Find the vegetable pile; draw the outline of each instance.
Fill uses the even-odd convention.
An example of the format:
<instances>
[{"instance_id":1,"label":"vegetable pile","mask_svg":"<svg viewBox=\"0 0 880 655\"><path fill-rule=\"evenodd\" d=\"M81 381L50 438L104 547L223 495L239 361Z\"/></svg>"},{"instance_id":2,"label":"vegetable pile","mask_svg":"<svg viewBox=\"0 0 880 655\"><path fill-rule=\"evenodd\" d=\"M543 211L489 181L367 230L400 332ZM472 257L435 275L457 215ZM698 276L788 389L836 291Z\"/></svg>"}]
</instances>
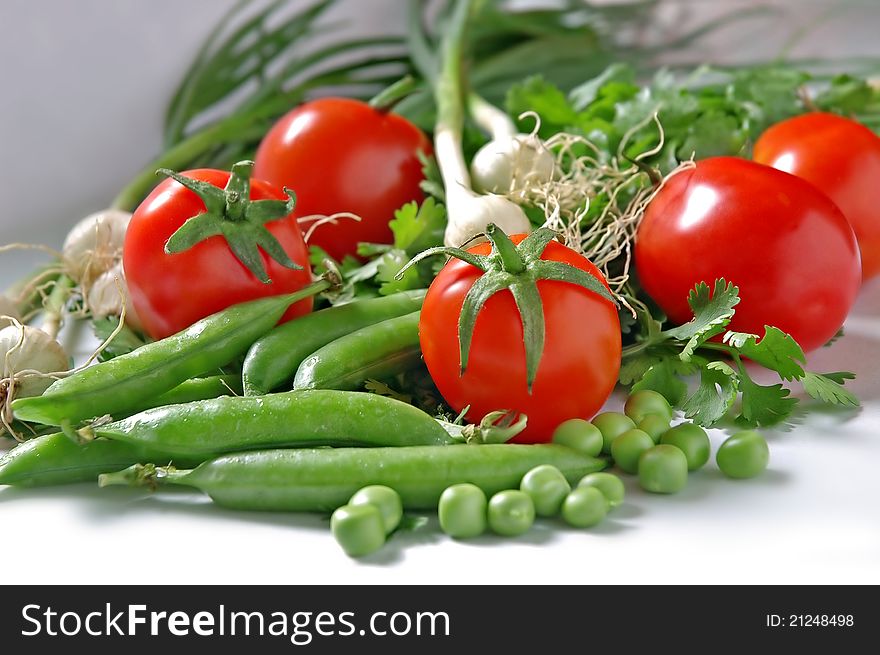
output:
<instances>
[{"instance_id":1,"label":"vegetable pile","mask_svg":"<svg viewBox=\"0 0 880 655\"><path fill-rule=\"evenodd\" d=\"M426 511L436 512L442 531L456 539L523 535L537 519L558 518L577 529L593 527L625 499L621 474L633 475L646 493L675 494L714 457L706 427L720 426L731 433L714 452L715 465L730 479L753 478L769 466L768 441L756 430L786 423L799 401L795 389L823 403L856 406L848 372L808 371L806 354L836 339L863 282L880 273L880 91L857 77L814 78L780 65L721 72L702 68L685 76L662 69L645 85L645 54L603 39L574 9L506 13L490 2L456 0L441 9L436 36L423 26L421 2L412 2L409 36L336 42L302 53L289 44L309 40L330 0L273 23L277 5L247 15L235 9L204 47L168 108L165 153L121 192L113 206L76 224L55 258L0 297L3 431L19 443L0 459L0 485L36 486L75 483L193 486L229 509L328 512L333 536L352 558L370 554ZM61 325L89 321L102 344L86 362L74 367L59 340ZM605 411L617 386L627 394L623 412Z\"/></svg>"}]
</instances>

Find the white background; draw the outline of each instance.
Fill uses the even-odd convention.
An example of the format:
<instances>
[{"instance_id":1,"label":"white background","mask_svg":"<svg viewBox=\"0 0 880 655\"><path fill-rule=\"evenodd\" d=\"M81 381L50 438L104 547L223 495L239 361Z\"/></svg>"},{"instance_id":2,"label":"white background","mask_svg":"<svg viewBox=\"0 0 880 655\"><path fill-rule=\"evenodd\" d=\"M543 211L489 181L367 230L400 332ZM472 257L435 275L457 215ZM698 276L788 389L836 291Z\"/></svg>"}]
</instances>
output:
<instances>
[{"instance_id":1,"label":"white background","mask_svg":"<svg viewBox=\"0 0 880 655\"><path fill-rule=\"evenodd\" d=\"M357 583L606 582L611 583L880 582L880 371L880 280L866 287L848 323L848 337L810 358L815 370L853 370L860 376L852 386L865 403L861 411L816 411L791 430L768 433L772 454L771 469L759 480L738 483L724 479L712 465L692 476L687 489L676 497L649 497L630 484L629 500L600 527L584 533L546 521L517 541L488 537L463 545L443 537L433 524L418 532L395 537L381 553L356 564L337 549L322 518L296 515L255 515L217 510L196 494L181 492L151 496L124 489L98 489L90 485L43 490L0 489L0 533L12 558L3 570L3 583L67 582L148 583ZM179 73L228 0L4 0L0 5L0 54L4 79L0 102L0 242L39 241L58 246L70 222L102 206L158 149L162 111ZM879 4L866 2L816 30L798 46L797 54L840 55L874 52ZM774 53L779 28L768 23L703 44L697 55L710 60ZM398 1L370 0L345 4L361 30L401 20ZM775 2L789 9L786 29L808 25L816 15L840 13L840 3ZM0 277L4 285L34 261L33 255L2 255ZM704 15L722 2L673 3L669 15ZM620 400L614 397L608 406L619 410Z\"/></svg>"}]
</instances>

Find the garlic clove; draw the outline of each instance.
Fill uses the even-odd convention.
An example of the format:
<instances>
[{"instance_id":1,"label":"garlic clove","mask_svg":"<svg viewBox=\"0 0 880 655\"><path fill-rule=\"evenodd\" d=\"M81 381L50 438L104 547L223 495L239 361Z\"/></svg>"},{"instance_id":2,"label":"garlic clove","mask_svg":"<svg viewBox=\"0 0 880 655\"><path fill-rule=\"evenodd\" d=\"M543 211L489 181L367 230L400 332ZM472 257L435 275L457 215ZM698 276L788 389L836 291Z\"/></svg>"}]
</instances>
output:
<instances>
[{"instance_id":1,"label":"garlic clove","mask_svg":"<svg viewBox=\"0 0 880 655\"><path fill-rule=\"evenodd\" d=\"M68 370L70 362L69 358L63 347L54 339L40 329L30 326L18 324L0 328L0 363L3 367L2 380L7 383L14 381L14 397L30 397L40 395L56 380L44 374L64 372Z\"/></svg>"},{"instance_id":2,"label":"garlic clove","mask_svg":"<svg viewBox=\"0 0 880 655\"><path fill-rule=\"evenodd\" d=\"M88 286L99 276L110 269L120 260L126 232L132 213L113 209L107 209L90 215L78 222L69 232L63 246L62 253L67 274L76 282L82 286Z\"/></svg>"},{"instance_id":3,"label":"garlic clove","mask_svg":"<svg viewBox=\"0 0 880 655\"><path fill-rule=\"evenodd\" d=\"M4 295L0 295L0 329L13 324L11 319L20 320L21 318L17 305L12 299Z\"/></svg>"},{"instance_id":4,"label":"garlic clove","mask_svg":"<svg viewBox=\"0 0 880 655\"><path fill-rule=\"evenodd\" d=\"M123 298L126 311L126 324L136 330L142 330L142 325L133 306L124 276L122 262L117 262L114 266L96 278L89 289L86 301L87 307L94 318L99 319L111 316L120 316L123 308Z\"/></svg>"}]
</instances>

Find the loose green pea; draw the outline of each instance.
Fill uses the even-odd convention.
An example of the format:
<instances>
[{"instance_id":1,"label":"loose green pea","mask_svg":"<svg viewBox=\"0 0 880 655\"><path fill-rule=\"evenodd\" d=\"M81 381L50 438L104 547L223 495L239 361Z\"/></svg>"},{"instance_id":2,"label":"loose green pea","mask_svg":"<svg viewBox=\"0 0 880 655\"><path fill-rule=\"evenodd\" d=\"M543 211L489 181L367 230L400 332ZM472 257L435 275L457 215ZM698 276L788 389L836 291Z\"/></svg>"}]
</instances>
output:
<instances>
[{"instance_id":1,"label":"loose green pea","mask_svg":"<svg viewBox=\"0 0 880 655\"><path fill-rule=\"evenodd\" d=\"M632 419L634 423L638 424L646 417L650 415L656 415L671 421L672 417L672 409L669 403L664 396L654 391L648 390L642 390L636 392L629 396L625 404L624 411L627 416Z\"/></svg>"},{"instance_id":2,"label":"loose green pea","mask_svg":"<svg viewBox=\"0 0 880 655\"><path fill-rule=\"evenodd\" d=\"M654 414L649 414L638 423L637 427L650 436L655 444L659 443L661 437L670 427L670 421L664 417Z\"/></svg>"},{"instance_id":3,"label":"loose green pea","mask_svg":"<svg viewBox=\"0 0 880 655\"><path fill-rule=\"evenodd\" d=\"M723 474L731 478L740 479L752 478L763 472L767 467L769 460L769 447L765 439L757 431L743 431L733 435L723 442L716 455L716 462Z\"/></svg>"},{"instance_id":4,"label":"loose green pea","mask_svg":"<svg viewBox=\"0 0 880 655\"><path fill-rule=\"evenodd\" d=\"M541 465L532 469L524 476L519 489L529 495L534 503L536 515L543 517L550 517L558 514L564 500L571 490L570 486L564 475L557 468L550 465Z\"/></svg>"},{"instance_id":5,"label":"loose green pea","mask_svg":"<svg viewBox=\"0 0 880 655\"><path fill-rule=\"evenodd\" d=\"M643 452L653 447L654 443L650 436L641 430L634 428L620 435L613 441L611 452L613 458L616 464L624 471L628 473L635 474L638 469L639 458Z\"/></svg>"},{"instance_id":6,"label":"loose green pea","mask_svg":"<svg viewBox=\"0 0 880 655\"><path fill-rule=\"evenodd\" d=\"M628 430L635 428L634 422L627 416L623 414L615 412L605 412L594 417L591 422L596 427L600 430L603 438L603 445L602 452L606 454L611 454L611 445L615 438Z\"/></svg>"},{"instance_id":7,"label":"loose green pea","mask_svg":"<svg viewBox=\"0 0 880 655\"><path fill-rule=\"evenodd\" d=\"M644 490L654 493L669 494L678 492L686 486L687 480L687 457L679 448L666 444L661 444L644 451L639 459L638 470L640 484Z\"/></svg>"},{"instance_id":8,"label":"loose green pea","mask_svg":"<svg viewBox=\"0 0 880 655\"><path fill-rule=\"evenodd\" d=\"M529 530L534 522L535 514L534 504L530 496L522 491L514 490L507 490L496 493L488 503L488 523L491 529L496 533L503 536L517 536L523 534Z\"/></svg>"},{"instance_id":9,"label":"loose green pea","mask_svg":"<svg viewBox=\"0 0 880 655\"><path fill-rule=\"evenodd\" d=\"M372 505L379 509L382 519L385 533L389 534L397 528L403 516L402 502L399 494L389 487L382 485L372 485L363 488L354 494L349 502L349 506Z\"/></svg>"},{"instance_id":10,"label":"loose green pea","mask_svg":"<svg viewBox=\"0 0 880 655\"><path fill-rule=\"evenodd\" d=\"M609 507L608 501L601 491L595 487L585 486L579 486L566 497L562 506L562 516L567 523L575 527L582 528L591 527L601 522L607 514Z\"/></svg>"},{"instance_id":11,"label":"loose green pea","mask_svg":"<svg viewBox=\"0 0 880 655\"><path fill-rule=\"evenodd\" d=\"M610 507L615 507L619 505L623 502L625 494L625 488L623 483L619 477L610 473L605 472L591 473L581 479L577 486L580 487L594 487L600 491L605 497Z\"/></svg>"},{"instance_id":12,"label":"loose green pea","mask_svg":"<svg viewBox=\"0 0 880 655\"><path fill-rule=\"evenodd\" d=\"M596 426L589 422L582 419L575 418L561 423L553 433L552 442L567 446L591 457L596 457L602 452L603 442L602 434Z\"/></svg>"},{"instance_id":13,"label":"loose green pea","mask_svg":"<svg viewBox=\"0 0 880 655\"><path fill-rule=\"evenodd\" d=\"M670 429L661 436L660 443L674 446L680 449L685 455L688 462L688 471L698 470L708 462L710 455L710 441L704 429L694 423L682 423Z\"/></svg>"},{"instance_id":14,"label":"loose green pea","mask_svg":"<svg viewBox=\"0 0 880 655\"><path fill-rule=\"evenodd\" d=\"M372 553L380 549L385 543L386 535L380 510L372 505L361 505L355 506L347 505L337 509L331 516L331 529L335 538L346 553L351 557L361 557Z\"/></svg>"},{"instance_id":15,"label":"loose green pea","mask_svg":"<svg viewBox=\"0 0 880 655\"><path fill-rule=\"evenodd\" d=\"M463 483L450 486L442 494L439 500L438 511L438 516L441 528L447 535L457 539L464 539L477 537L485 532L487 525L487 508L488 502L485 494L478 486L468 483Z\"/></svg>"}]
</instances>

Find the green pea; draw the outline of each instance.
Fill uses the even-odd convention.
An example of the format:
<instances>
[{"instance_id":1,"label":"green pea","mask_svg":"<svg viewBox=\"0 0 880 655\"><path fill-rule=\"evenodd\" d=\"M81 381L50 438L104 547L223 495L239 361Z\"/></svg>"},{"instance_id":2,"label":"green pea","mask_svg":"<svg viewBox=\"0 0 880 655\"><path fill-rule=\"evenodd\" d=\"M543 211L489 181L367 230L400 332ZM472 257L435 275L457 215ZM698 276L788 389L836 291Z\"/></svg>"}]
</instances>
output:
<instances>
[{"instance_id":1,"label":"green pea","mask_svg":"<svg viewBox=\"0 0 880 655\"><path fill-rule=\"evenodd\" d=\"M655 444L659 443L661 437L670 427L670 421L664 417L654 414L649 414L638 423L637 427L650 436Z\"/></svg>"},{"instance_id":2,"label":"green pea","mask_svg":"<svg viewBox=\"0 0 880 655\"><path fill-rule=\"evenodd\" d=\"M585 486L579 486L566 497L562 506L562 516L567 523L575 527L584 528L591 527L601 522L607 514L609 507L608 501L601 491L595 487Z\"/></svg>"},{"instance_id":3,"label":"green pea","mask_svg":"<svg viewBox=\"0 0 880 655\"><path fill-rule=\"evenodd\" d=\"M596 427L600 430L603 438L603 445L602 452L606 454L611 454L611 445L615 438L628 430L635 428L634 422L627 416L623 414L615 412L605 412L594 417L591 422Z\"/></svg>"},{"instance_id":4,"label":"green pea","mask_svg":"<svg viewBox=\"0 0 880 655\"><path fill-rule=\"evenodd\" d=\"M580 487L594 487L600 491L605 497L610 507L615 507L619 505L623 502L625 494L625 488L623 483L619 477L610 473L605 472L591 473L581 479L577 486Z\"/></svg>"},{"instance_id":5,"label":"green pea","mask_svg":"<svg viewBox=\"0 0 880 655\"><path fill-rule=\"evenodd\" d=\"M596 457L602 452L603 440L602 434L596 426L586 420L575 418L566 421L560 424L553 433L552 442L567 446L589 456Z\"/></svg>"},{"instance_id":6,"label":"green pea","mask_svg":"<svg viewBox=\"0 0 880 655\"><path fill-rule=\"evenodd\" d=\"M564 475L556 467L549 465L541 465L532 469L524 476L519 489L529 495L534 503L536 515L544 517L549 517L557 515L564 500L571 490L570 486Z\"/></svg>"},{"instance_id":7,"label":"green pea","mask_svg":"<svg viewBox=\"0 0 880 655\"><path fill-rule=\"evenodd\" d=\"M682 423L670 429L661 436L660 443L674 446L680 449L685 455L687 459L689 471L697 470L708 462L710 455L710 441L704 429L694 423Z\"/></svg>"},{"instance_id":8,"label":"green pea","mask_svg":"<svg viewBox=\"0 0 880 655\"><path fill-rule=\"evenodd\" d=\"M403 516L402 502L399 494L389 487L381 485L372 485L363 488L354 494L349 502L349 506L372 505L379 509L382 519L385 533L389 534L397 528Z\"/></svg>"},{"instance_id":9,"label":"green pea","mask_svg":"<svg viewBox=\"0 0 880 655\"><path fill-rule=\"evenodd\" d=\"M638 471L640 484L644 490L654 493L669 494L678 492L686 486L687 480L687 457L678 447L662 443L643 452L639 460Z\"/></svg>"},{"instance_id":10,"label":"green pea","mask_svg":"<svg viewBox=\"0 0 880 655\"><path fill-rule=\"evenodd\" d=\"M507 490L496 493L488 503L488 523L491 529L496 533L503 536L517 536L523 534L529 530L534 522L535 514L534 504L530 496L522 491L514 490Z\"/></svg>"},{"instance_id":11,"label":"green pea","mask_svg":"<svg viewBox=\"0 0 880 655\"><path fill-rule=\"evenodd\" d=\"M487 526L487 508L488 502L485 494L478 486L468 483L463 483L450 486L441 494L438 507L438 515L441 528L448 536L458 539L474 538L484 533Z\"/></svg>"},{"instance_id":12,"label":"green pea","mask_svg":"<svg viewBox=\"0 0 880 655\"><path fill-rule=\"evenodd\" d=\"M664 396L654 391L648 390L642 390L636 392L629 396L625 404L624 411L626 415L632 419L634 423L638 424L646 417L650 415L656 415L671 421L673 413L670 405Z\"/></svg>"},{"instance_id":13,"label":"green pea","mask_svg":"<svg viewBox=\"0 0 880 655\"><path fill-rule=\"evenodd\" d=\"M331 530L336 540L347 554L352 557L358 557L370 554L380 549L385 543L386 535L380 510L372 505L365 505L353 506L347 505L337 509L331 516Z\"/></svg>"},{"instance_id":14,"label":"green pea","mask_svg":"<svg viewBox=\"0 0 880 655\"><path fill-rule=\"evenodd\" d=\"M653 447L654 443L650 436L641 430L634 428L618 436L613 442L611 452L613 458L615 462L623 471L633 474L637 472L639 459L640 455L645 451Z\"/></svg>"},{"instance_id":15,"label":"green pea","mask_svg":"<svg viewBox=\"0 0 880 655\"><path fill-rule=\"evenodd\" d=\"M743 431L733 435L723 442L716 455L716 462L723 474L731 478L740 479L752 478L763 472L767 467L769 460L769 447L765 439L757 431Z\"/></svg>"}]
</instances>

